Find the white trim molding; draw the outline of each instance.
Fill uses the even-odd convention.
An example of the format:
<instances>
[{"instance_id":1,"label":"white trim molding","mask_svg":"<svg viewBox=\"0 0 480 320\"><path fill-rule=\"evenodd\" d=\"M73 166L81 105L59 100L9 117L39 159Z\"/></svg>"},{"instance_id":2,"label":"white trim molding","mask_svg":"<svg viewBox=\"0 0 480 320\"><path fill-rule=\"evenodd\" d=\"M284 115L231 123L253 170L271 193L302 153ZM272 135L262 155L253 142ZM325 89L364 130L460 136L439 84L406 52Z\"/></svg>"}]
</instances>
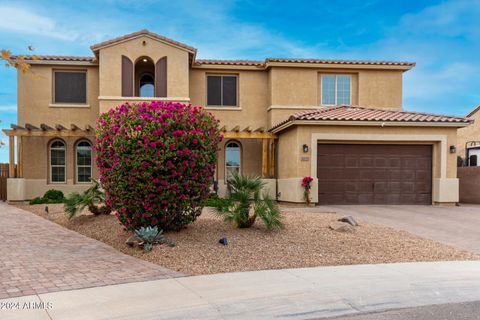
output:
<instances>
[{"instance_id":1,"label":"white trim molding","mask_svg":"<svg viewBox=\"0 0 480 320\"><path fill-rule=\"evenodd\" d=\"M114 101L118 100L123 101L134 101L132 102L139 101L162 101L183 102L190 102L190 98L188 97L133 97L111 96L100 96L98 98L101 102L102 100L107 101Z\"/></svg>"}]
</instances>

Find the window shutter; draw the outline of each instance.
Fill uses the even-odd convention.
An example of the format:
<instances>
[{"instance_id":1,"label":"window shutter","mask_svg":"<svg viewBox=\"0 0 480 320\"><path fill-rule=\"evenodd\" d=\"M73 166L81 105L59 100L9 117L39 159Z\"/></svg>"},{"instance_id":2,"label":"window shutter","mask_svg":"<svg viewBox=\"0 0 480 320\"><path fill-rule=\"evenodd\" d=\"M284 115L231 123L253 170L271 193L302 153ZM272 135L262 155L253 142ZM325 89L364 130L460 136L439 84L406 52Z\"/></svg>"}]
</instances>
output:
<instances>
[{"instance_id":1,"label":"window shutter","mask_svg":"<svg viewBox=\"0 0 480 320\"><path fill-rule=\"evenodd\" d=\"M156 62L155 69L155 96L158 97L167 97L167 57L163 57Z\"/></svg>"},{"instance_id":2,"label":"window shutter","mask_svg":"<svg viewBox=\"0 0 480 320\"><path fill-rule=\"evenodd\" d=\"M133 64L131 60L127 57L126 56L122 56L122 96L125 97L129 97L133 96L133 86L134 88L133 81Z\"/></svg>"}]
</instances>

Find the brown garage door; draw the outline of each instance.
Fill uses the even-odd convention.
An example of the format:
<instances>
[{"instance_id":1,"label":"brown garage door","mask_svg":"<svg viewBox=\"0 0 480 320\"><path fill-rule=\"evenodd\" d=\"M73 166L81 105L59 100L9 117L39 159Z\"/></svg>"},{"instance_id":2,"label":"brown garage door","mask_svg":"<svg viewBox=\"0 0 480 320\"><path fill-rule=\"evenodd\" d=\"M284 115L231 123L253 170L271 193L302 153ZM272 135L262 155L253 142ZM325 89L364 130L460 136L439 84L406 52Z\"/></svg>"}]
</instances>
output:
<instances>
[{"instance_id":1,"label":"brown garage door","mask_svg":"<svg viewBox=\"0 0 480 320\"><path fill-rule=\"evenodd\" d=\"M431 204L432 172L432 147L427 145L354 145L318 144L317 174L319 181L319 204Z\"/></svg>"}]
</instances>

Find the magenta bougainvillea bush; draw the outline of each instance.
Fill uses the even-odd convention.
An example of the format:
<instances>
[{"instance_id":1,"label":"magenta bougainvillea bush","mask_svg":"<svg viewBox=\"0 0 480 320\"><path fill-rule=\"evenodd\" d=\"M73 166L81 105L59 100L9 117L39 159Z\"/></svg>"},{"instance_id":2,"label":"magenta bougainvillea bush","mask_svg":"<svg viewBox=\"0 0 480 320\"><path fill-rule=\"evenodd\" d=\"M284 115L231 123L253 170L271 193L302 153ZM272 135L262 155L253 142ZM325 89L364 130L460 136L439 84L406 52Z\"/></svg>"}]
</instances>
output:
<instances>
[{"instance_id":1,"label":"magenta bougainvillea bush","mask_svg":"<svg viewBox=\"0 0 480 320\"><path fill-rule=\"evenodd\" d=\"M96 161L100 171L100 180L105 191L107 204L114 209L121 223L130 231L141 227L154 226L164 230L177 230L192 222L200 215L203 203L208 196L213 179L217 157L217 145L222 140L216 119L202 108L178 103L155 101L136 104L123 104L101 115L97 124L95 149L97 154Z\"/></svg>"},{"instance_id":2,"label":"magenta bougainvillea bush","mask_svg":"<svg viewBox=\"0 0 480 320\"><path fill-rule=\"evenodd\" d=\"M311 184L313 180L313 178L309 176L305 176L302 180L302 182L301 184L304 190L304 198L307 204L309 204L311 203L310 194Z\"/></svg>"}]
</instances>

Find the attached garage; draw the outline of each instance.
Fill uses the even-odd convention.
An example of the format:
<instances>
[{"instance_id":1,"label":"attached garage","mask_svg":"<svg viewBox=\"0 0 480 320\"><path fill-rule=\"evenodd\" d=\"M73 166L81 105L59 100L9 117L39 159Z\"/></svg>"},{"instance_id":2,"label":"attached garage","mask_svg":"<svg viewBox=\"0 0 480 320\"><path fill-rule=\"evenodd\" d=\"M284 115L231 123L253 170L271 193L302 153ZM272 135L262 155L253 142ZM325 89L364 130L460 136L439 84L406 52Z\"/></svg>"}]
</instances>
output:
<instances>
[{"instance_id":1,"label":"attached garage","mask_svg":"<svg viewBox=\"0 0 480 320\"><path fill-rule=\"evenodd\" d=\"M286 120L272 127L270 131L278 135L276 148L277 154L277 192L279 201L301 203L307 200L302 182L305 177L312 177L309 200L320 205L343 204L413 204L417 205L446 204L451 205L458 202L457 155L457 129L469 125L473 120L466 118L387 109L379 109L354 106L336 106L300 112L292 115Z\"/></svg>"},{"instance_id":2,"label":"attached garage","mask_svg":"<svg viewBox=\"0 0 480 320\"><path fill-rule=\"evenodd\" d=\"M432 204L432 145L395 145L373 144L319 144L317 148L317 158L318 196L319 204Z\"/></svg>"}]
</instances>

